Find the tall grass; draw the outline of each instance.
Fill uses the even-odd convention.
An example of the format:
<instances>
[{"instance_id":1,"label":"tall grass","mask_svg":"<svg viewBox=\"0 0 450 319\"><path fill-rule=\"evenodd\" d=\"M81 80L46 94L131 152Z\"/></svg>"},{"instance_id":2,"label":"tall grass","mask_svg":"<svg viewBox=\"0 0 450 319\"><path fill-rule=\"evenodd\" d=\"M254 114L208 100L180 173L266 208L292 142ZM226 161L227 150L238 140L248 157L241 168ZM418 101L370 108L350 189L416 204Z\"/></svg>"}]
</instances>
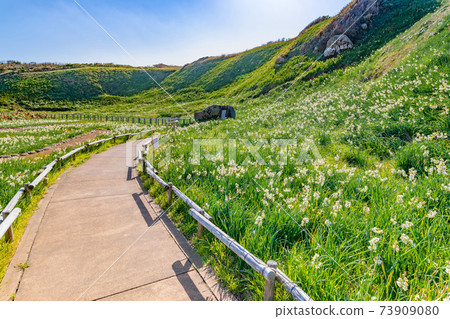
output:
<instances>
[{"instance_id":1,"label":"tall grass","mask_svg":"<svg viewBox=\"0 0 450 319\"><path fill-rule=\"evenodd\" d=\"M306 90L292 90L283 101L273 105L276 94L243 104L238 110L238 119L197 124L170 134L172 142L161 146L156 155L155 163L162 178L182 189L212 216L216 224L262 260L276 259L281 268L315 300L440 300L449 298L450 254L448 247L450 194L449 155L449 73L442 70L441 57L450 50L448 42L449 10L447 5L435 14L426 17L401 37L414 36L417 28L425 28L420 37L421 43L398 63L397 67L380 78L368 81L357 77L350 81L348 76L378 65L366 64L327 76L328 81ZM262 299L264 283L261 278L211 235L198 239L195 234L195 224L189 216L185 205L176 203L169 214L213 266L219 276L233 292L245 299ZM310 152L303 157L307 160L300 164L292 160L281 166L279 148L269 142L275 138L297 139L299 145L288 152L294 160L302 154L301 143L312 139L322 158L317 158ZM194 140L199 138L223 139L225 151L231 143L236 143L236 162L229 161L229 154L211 159L215 149L204 147L200 166L192 162ZM247 139L254 145L261 139L269 141L258 151L266 164L260 165L242 140ZM150 191L163 206L167 206L163 189L147 181ZM287 299L288 295L278 286L276 298ZM171 162L163 161L170 149Z\"/></svg>"}]
</instances>

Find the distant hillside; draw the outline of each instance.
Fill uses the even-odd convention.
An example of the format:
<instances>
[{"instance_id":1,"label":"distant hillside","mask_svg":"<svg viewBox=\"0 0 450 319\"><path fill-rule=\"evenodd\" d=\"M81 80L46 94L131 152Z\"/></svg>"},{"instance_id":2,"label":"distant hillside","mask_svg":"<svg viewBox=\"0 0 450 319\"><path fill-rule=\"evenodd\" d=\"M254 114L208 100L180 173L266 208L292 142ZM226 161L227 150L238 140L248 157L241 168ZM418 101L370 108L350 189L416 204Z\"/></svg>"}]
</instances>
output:
<instances>
[{"instance_id":1,"label":"distant hillside","mask_svg":"<svg viewBox=\"0 0 450 319\"><path fill-rule=\"evenodd\" d=\"M84 68L88 67L107 68L118 68L133 69L137 68L132 66L126 65L122 65L110 63L76 63L66 64L46 62L41 63L31 62L23 62L11 60L8 61L0 62L0 74L8 73L9 74L29 73L34 72L43 72L59 70L63 70ZM152 68L177 69L180 67L175 66L171 66L160 63L152 66Z\"/></svg>"},{"instance_id":2,"label":"distant hillside","mask_svg":"<svg viewBox=\"0 0 450 319\"><path fill-rule=\"evenodd\" d=\"M200 60L191 64L187 65L167 78L162 84L170 90L175 91L189 87L196 87L202 89L207 92L215 91L233 83L242 76L250 73L259 68L272 59L284 43L275 43L260 47L238 54L234 55L210 58Z\"/></svg>"},{"instance_id":3,"label":"distant hillside","mask_svg":"<svg viewBox=\"0 0 450 319\"><path fill-rule=\"evenodd\" d=\"M144 70L135 68L115 67L83 67L81 68L40 72L30 72L9 74L5 74L0 77L0 93L12 98L20 100L42 100L65 101L75 101L95 98L103 94L122 96L130 96L157 86L155 82L149 77L149 73L156 81L160 82L176 70L168 69L148 68Z\"/></svg>"},{"instance_id":4,"label":"distant hillside","mask_svg":"<svg viewBox=\"0 0 450 319\"><path fill-rule=\"evenodd\" d=\"M272 91L281 89L296 81L296 86L310 86L312 80L350 66L359 64L440 5L441 0L377 0L355 0L334 17L321 17L309 25L296 37L287 41L268 44L248 51L236 54L202 58L179 69L162 65L158 68L150 68L146 70L180 103L191 103L189 110L199 109L209 99L226 99L233 98L241 100L260 97ZM82 102L83 107L116 104L125 111L136 111L136 103L142 104L142 110L147 109L151 104L155 111L166 115L178 113L181 107L173 105L173 101L140 69L122 66L84 66L73 68L58 67L57 71L45 72L4 73L0 75L0 105L20 105L26 108L33 108L36 103L40 109L45 108L45 102L52 102L51 109L55 108L55 104L66 101L71 102ZM336 57L325 59L322 55L331 36L346 33L355 46L353 48L341 53ZM393 64L386 60L380 72L372 72L369 76L379 76L390 69ZM164 105L164 110L155 109Z\"/></svg>"}]
</instances>

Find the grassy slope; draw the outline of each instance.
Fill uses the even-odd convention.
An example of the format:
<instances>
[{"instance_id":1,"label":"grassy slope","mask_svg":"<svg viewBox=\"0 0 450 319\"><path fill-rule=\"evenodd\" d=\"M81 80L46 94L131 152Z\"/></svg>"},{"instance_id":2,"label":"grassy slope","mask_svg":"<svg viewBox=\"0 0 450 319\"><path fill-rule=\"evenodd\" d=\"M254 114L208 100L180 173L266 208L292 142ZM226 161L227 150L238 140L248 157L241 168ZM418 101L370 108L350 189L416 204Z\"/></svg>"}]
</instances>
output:
<instances>
[{"instance_id":1,"label":"grassy slope","mask_svg":"<svg viewBox=\"0 0 450 319\"><path fill-rule=\"evenodd\" d=\"M6 94L10 97L20 100L32 100L73 101L97 98L99 96L103 94L122 96L130 96L157 86L151 78L145 73L148 72L156 81L160 82L167 76L175 71L171 69L146 69L146 71L139 69L121 68L83 67L83 68L68 70L60 70L48 72L25 73L10 75L5 75L0 78L0 94Z\"/></svg>"},{"instance_id":2,"label":"grassy slope","mask_svg":"<svg viewBox=\"0 0 450 319\"><path fill-rule=\"evenodd\" d=\"M273 105L279 94L268 94L263 98L242 103L236 120L208 122L186 128L173 135L172 161L168 167L159 164L158 170L164 179L175 183L210 213L220 227L263 260L276 259L280 267L316 300L431 300L449 298L448 277L450 273L449 235L450 180L449 176L450 148L447 136L450 132L450 85L449 44L450 8L447 0L446 5L435 13L426 16L412 27L392 40L359 65L324 75L313 80L313 86L297 85L277 104ZM258 138L294 138L301 142L309 138L317 146L324 162L311 160L299 166L290 161L287 165L278 165L278 147L263 147L260 152L267 165L241 165L245 158L251 155L241 142L237 140L237 167L229 162L226 153L224 163L203 159L201 167L190 163L193 138L233 139L248 138L255 143ZM195 238L195 226L184 205L177 203L170 215L193 240L229 287L244 298L262 299L264 284L260 278L210 235L201 240ZM164 191L156 185L146 182L157 200L165 204ZM281 299L289 297L279 288L276 296ZM297 156L302 150L298 147L292 151ZM164 145L160 151L163 159L165 152Z\"/></svg>"},{"instance_id":3,"label":"grassy slope","mask_svg":"<svg viewBox=\"0 0 450 319\"><path fill-rule=\"evenodd\" d=\"M172 92L175 92L185 88L188 88L206 73L223 61L225 61L229 58L225 57L214 57L202 59L193 63L187 65L182 68L168 77L163 81L162 85Z\"/></svg>"}]
</instances>

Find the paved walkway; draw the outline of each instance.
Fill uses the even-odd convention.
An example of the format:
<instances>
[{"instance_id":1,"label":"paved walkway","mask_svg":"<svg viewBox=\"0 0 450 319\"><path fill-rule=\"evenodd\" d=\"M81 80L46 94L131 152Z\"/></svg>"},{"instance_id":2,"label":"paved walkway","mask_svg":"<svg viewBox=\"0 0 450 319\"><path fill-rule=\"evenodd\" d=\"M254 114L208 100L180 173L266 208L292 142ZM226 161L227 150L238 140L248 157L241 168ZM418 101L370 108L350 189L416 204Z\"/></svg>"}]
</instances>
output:
<instances>
[{"instance_id":1,"label":"paved walkway","mask_svg":"<svg viewBox=\"0 0 450 319\"><path fill-rule=\"evenodd\" d=\"M211 271L202 265L201 260L167 217L154 222L162 210L142 190L131 164L126 164L126 149L131 150L130 143L113 147L107 151L96 155L83 164L61 175L59 181L50 188L28 226L2 284L0 299L6 299L16 291L15 300L231 300L231 296L220 287ZM30 266L23 271L13 266L26 261Z\"/></svg>"}]
</instances>

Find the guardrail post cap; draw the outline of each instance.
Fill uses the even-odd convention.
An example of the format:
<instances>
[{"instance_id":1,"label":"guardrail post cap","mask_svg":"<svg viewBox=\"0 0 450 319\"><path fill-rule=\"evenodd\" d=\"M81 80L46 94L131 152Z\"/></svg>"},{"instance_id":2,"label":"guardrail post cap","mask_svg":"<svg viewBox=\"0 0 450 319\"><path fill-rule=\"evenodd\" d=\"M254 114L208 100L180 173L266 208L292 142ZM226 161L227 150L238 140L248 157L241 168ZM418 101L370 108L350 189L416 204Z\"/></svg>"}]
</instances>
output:
<instances>
[{"instance_id":1,"label":"guardrail post cap","mask_svg":"<svg viewBox=\"0 0 450 319\"><path fill-rule=\"evenodd\" d=\"M267 265L271 268L276 269L277 267L277 262L272 260L269 260L267 263Z\"/></svg>"},{"instance_id":2,"label":"guardrail post cap","mask_svg":"<svg viewBox=\"0 0 450 319\"><path fill-rule=\"evenodd\" d=\"M274 269L270 269L268 274L267 275L266 279L267 279L272 282L274 282L276 277L276 273Z\"/></svg>"}]
</instances>

